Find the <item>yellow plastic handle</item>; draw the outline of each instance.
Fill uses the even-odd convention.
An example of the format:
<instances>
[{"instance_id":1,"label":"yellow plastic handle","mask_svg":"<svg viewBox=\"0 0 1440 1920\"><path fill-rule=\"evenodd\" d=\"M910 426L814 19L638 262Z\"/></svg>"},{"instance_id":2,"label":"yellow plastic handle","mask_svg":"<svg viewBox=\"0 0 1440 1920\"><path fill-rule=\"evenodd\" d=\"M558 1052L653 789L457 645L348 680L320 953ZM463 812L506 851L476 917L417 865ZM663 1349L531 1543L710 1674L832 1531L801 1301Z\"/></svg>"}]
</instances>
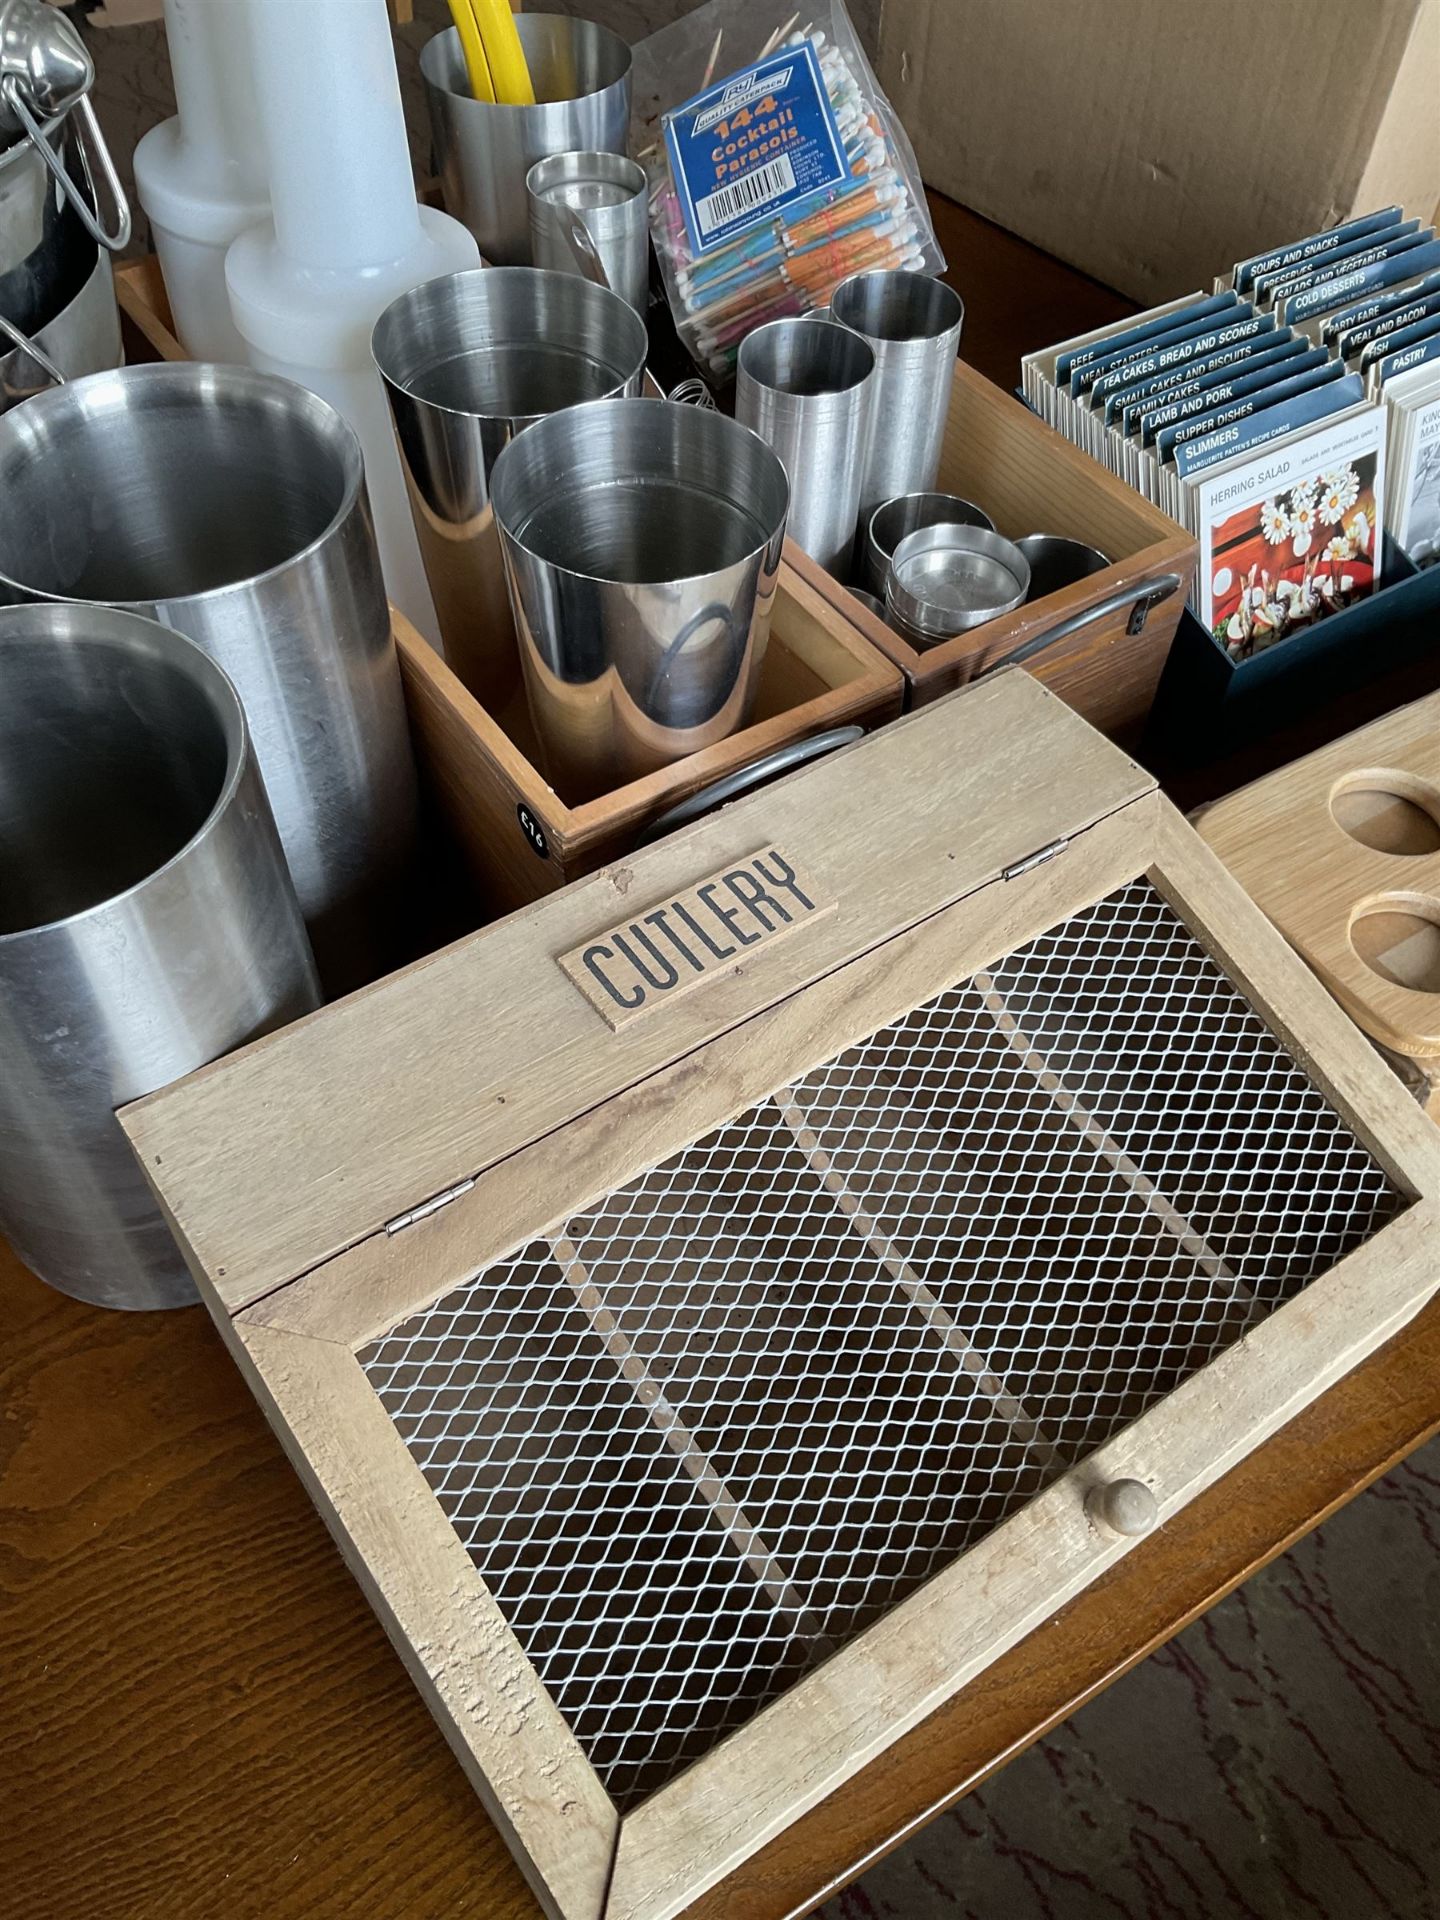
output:
<instances>
[{"instance_id":1,"label":"yellow plastic handle","mask_svg":"<svg viewBox=\"0 0 1440 1920\"><path fill-rule=\"evenodd\" d=\"M496 95L477 19L470 0L449 0L450 9L461 43L472 93L476 100L494 104Z\"/></svg>"},{"instance_id":2,"label":"yellow plastic handle","mask_svg":"<svg viewBox=\"0 0 1440 1920\"><path fill-rule=\"evenodd\" d=\"M526 60L508 0L472 0L498 103L513 105L535 105L535 95Z\"/></svg>"}]
</instances>

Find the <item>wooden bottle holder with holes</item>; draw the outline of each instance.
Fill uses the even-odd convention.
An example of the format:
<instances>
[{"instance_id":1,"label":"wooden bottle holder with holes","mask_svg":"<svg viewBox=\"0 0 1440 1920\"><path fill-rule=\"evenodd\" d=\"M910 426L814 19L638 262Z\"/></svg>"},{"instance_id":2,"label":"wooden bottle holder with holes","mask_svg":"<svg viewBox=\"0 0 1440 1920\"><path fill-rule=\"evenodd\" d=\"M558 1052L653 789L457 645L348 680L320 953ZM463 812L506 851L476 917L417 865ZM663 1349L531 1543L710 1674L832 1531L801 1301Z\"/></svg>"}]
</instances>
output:
<instances>
[{"instance_id":1,"label":"wooden bottle holder with holes","mask_svg":"<svg viewBox=\"0 0 1440 1920\"><path fill-rule=\"evenodd\" d=\"M851 1778L1261 1442L1414 1314L1440 1281L1440 1141L1338 1008L1145 773L1026 675L1008 672L918 714L129 1109L121 1117L231 1349L546 1913L567 1920L656 1920L737 1912L726 1888L762 1845Z\"/></svg>"},{"instance_id":2,"label":"wooden bottle holder with holes","mask_svg":"<svg viewBox=\"0 0 1440 1920\"><path fill-rule=\"evenodd\" d=\"M1198 817L1199 831L1366 1034L1390 1050L1430 1064L1431 1076L1440 1071L1440 694L1432 694L1225 798Z\"/></svg>"}]
</instances>

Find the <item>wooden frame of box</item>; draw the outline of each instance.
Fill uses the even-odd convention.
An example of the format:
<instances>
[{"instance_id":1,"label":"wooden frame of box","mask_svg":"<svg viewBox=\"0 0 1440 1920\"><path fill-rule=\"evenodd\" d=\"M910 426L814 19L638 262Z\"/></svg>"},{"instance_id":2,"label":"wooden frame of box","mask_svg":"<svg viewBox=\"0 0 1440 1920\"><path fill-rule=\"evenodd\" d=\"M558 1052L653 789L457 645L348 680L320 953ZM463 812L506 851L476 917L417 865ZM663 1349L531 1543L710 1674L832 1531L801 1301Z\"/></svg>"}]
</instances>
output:
<instances>
[{"instance_id":1,"label":"wooden frame of box","mask_svg":"<svg viewBox=\"0 0 1440 1920\"><path fill-rule=\"evenodd\" d=\"M1197 544L1182 528L1038 419L1029 409L964 363L957 361L937 488L975 502L1010 539L1041 532L1078 539L1112 556L1112 566L1072 586L929 649L915 649L806 555L791 552L796 570L828 598L904 671L910 705L920 706L992 669L1046 631L1089 614L1078 628L1026 660L1026 667L1106 735L1131 748L1141 737L1196 566Z\"/></svg>"},{"instance_id":2,"label":"wooden frame of box","mask_svg":"<svg viewBox=\"0 0 1440 1920\"><path fill-rule=\"evenodd\" d=\"M349 1562L548 1914L563 1920L672 1920L721 1898L729 1874L792 1821L884 1756L891 1744L1140 1542L1096 1518L1117 1481L1140 1481L1163 1522L1412 1317L1440 1280L1440 1140L1317 982L1142 771L1023 674L1007 673L866 741L128 1109L121 1117L221 1328ZM356 1356L358 1351L589 1203L1135 879L1146 879L1258 1010L1399 1194L1399 1210L1351 1252L1035 1495L898 1604L622 1817L560 1713ZM804 871L809 913L739 962L707 968L689 992L621 1021L580 985L575 956L612 927L758 858L755 848L781 849Z\"/></svg>"}]
</instances>

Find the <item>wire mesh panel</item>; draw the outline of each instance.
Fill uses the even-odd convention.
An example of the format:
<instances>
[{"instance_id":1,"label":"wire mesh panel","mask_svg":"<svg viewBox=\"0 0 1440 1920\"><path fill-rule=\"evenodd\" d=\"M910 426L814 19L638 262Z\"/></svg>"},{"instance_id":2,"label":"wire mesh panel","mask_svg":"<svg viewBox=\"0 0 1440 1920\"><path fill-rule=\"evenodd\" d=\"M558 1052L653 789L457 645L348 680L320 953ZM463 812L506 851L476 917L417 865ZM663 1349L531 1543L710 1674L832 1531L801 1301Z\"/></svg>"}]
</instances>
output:
<instances>
[{"instance_id":1,"label":"wire mesh panel","mask_svg":"<svg viewBox=\"0 0 1440 1920\"><path fill-rule=\"evenodd\" d=\"M881 1031L447 1295L360 1354L367 1374L581 1746L622 1808L652 1790L1391 1219L1404 1200L1167 904L1138 881Z\"/></svg>"}]
</instances>

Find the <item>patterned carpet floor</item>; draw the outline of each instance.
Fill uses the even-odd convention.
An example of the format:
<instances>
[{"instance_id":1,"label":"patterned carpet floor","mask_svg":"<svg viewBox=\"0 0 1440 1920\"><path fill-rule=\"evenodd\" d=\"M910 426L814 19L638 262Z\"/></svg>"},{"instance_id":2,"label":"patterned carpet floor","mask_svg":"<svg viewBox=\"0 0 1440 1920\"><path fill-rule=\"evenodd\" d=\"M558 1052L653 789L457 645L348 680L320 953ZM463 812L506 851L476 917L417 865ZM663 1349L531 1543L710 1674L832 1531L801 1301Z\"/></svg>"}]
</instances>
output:
<instances>
[{"instance_id":1,"label":"patterned carpet floor","mask_svg":"<svg viewBox=\"0 0 1440 1920\"><path fill-rule=\"evenodd\" d=\"M1436 1440L992 1780L821 1909L818 1920L1440 1920L1440 1442Z\"/></svg>"}]
</instances>

